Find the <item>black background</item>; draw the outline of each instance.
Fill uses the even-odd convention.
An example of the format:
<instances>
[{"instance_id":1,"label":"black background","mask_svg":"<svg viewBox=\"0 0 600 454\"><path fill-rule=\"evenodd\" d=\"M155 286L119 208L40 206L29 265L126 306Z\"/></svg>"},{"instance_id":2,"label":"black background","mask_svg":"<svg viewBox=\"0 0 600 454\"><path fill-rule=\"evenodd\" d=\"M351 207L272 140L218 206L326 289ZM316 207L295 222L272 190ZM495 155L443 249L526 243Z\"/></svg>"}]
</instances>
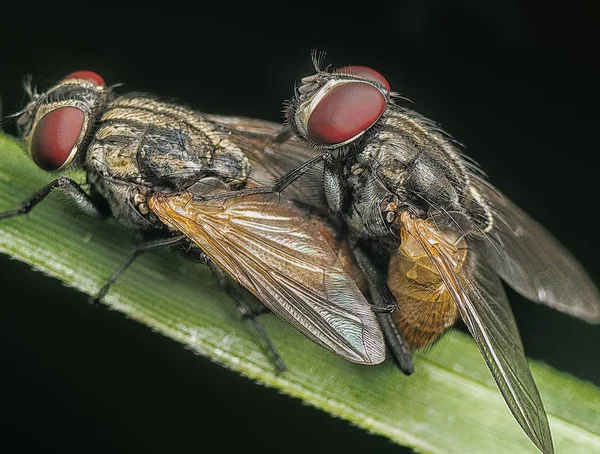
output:
<instances>
[{"instance_id":1,"label":"black background","mask_svg":"<svg viewBox=\"0 0 600 454\"><path fill-rule=\"evenodd\" d=\"M5 112L18 111L24 100L20 79L28 72L44 88L74 70L89 69L99 72L108 83L124 83L122 90L145 91L182 102L204 112L251 116L280 122L282 101L291 96L294 80L311 72L310 49L328 51L327 62L337 66L356 64L371 66L384 74L394 89L415 102L414 108L439 122L467 147L466 152L478 161L496 185L561 239L600 284L597 208L598 97L597 36L600 14L594 2L572 1L559 7L536 8L531 1L432 1L376 3L327 9L317 3L282 3L280 9L239 9L230 3L191 11L180 5L166 5L159 11L106 9L98 3L84 11L46 11L35 14L4 10L0 31L0 94ZM257 448L266 452L282 449L293 451L402 452L401 448L263 387L185 351L180 345L102 307L90 308L85 297L2 256L0 260L0 406L2 439L46 451L113 452L133 450L159 452L201 449L207 437L226 449ZM510 293L528 355L600 385L598 354L599 329L523 300Z\"/></svg>"}]
</instances>

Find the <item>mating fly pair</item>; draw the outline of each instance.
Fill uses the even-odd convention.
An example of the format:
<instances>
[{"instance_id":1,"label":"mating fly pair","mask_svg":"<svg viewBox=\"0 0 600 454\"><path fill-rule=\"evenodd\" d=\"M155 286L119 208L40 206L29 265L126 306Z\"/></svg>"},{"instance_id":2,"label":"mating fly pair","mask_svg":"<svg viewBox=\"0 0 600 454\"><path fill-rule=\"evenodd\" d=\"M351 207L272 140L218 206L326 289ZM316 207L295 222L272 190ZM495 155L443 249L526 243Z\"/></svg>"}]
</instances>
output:
<instances>
[{"instance_id":1,"label":"mating fly pair","mask_svg":"<svg viewBox=\"0 0 600 454\"><path fill-rule=\"evenodd\" d=\"M55 188L62 189L88 213L115 216L125 224L158 237L140 246L100 293L100 297L141 250L175 244L194 245L191 254L211 264L218 276L231 276L269 308L315 342L356 363L377 364L385 358L385 343L404 372L412 371L411 350L432 343L460 317L469 329L517 422L542 452L554 452L545 411L528 367L520 337L500 279L530 299L594 323L600 321L600 296L582 268L548 233L489 185L453 142L434 123L396 104L388 82L377 71L353 65L332 71L320 71L303 79L287 111L288 130L260 121L203 115L140 95L116 96L94 72L74 73L44 93L34 95L18 120L29 152L39 167L53 171L79 166L85 169L89 186L87 193L66 177L53 182L19 208L0 215L1 219L27 212ZM323 166L322 197L311 197L295 181L315 166ZM243 312L249 313L245 295L237 287L229 286ZM280 193L286 198L267 198L267 193ZM349 243L336 236L347 230ZM366 276L368 291L359 289ZM371 305L362 293L371 295ZM330 221L322 216L325 207Z\"/></svg>"}]
</instances>

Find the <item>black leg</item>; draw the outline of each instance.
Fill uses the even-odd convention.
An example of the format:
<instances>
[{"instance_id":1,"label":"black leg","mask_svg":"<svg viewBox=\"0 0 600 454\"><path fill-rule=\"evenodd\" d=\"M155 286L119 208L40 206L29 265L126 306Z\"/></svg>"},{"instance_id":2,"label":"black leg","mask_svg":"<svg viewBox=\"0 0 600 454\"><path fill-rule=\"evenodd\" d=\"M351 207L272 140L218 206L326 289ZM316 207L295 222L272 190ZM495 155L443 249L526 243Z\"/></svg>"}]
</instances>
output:
<instances>
[{"instance_id":1,"label":"black leg","mask_svg":"<svg viewBox=\"0 0 600 454\"><path fill-rule=\"evenodd\" d=\"M394 322L390 307L397 308L397 301L389 289L384 277L387 273L378 272L373 262L369 256L362 248L356 246L353 248L355 257L368 282L373 302L373 309L375 312L389 349L396 363L403 373L410 375L414 370L411 351L400 330Z\"/></svg>"},{"instance_id":2,"label":"black leg","mask_svg":"<svg viewBox=\"0 0 600 454\"><path fill-rule=\"evenodd\" d=\"M354 245L353 250L355 258L373 290L374 290L372 309L375 313L390 314L397 309L397 302L388 287L386 282L381 273L377 272L375 265L367 253L360 247Z\"/></svg>"},{"instance_id":3,"label":"black leg","mask_svg":"<svg viewBox=\"0 0 600 454\"><path fill-rule=\"evenodd\" d=\"M180 243L187 238L183 236L175 236L177 237L163 238L156 240L149 241L137 245L125 262L118 268L101 289L97 295L91 299L91 303L97 303L107 294L109 290L141 253L154 249L171 246Z\"/></svg>"},{"instance_id":4,"label":"black leg","mask_svg":"<svg viewBox=\"0 0 600 454\"><path fill-rule=\"evenodd\" d=\"M234 301L239 312L242 314L242 318L250 321L263 341L271 360L279 372L283 372L287 370L287 368L281 356L264 328L258 319L259 313L253 311L248 303L242 295L238 288L228 284L228 290Z\"/></svg>"},{"instance_id":5,"label":"black leg","mask_svg":"<svg viewBox=\"0 0 600 454\"><path fill-rule=\"evenodd\" d=\"M218 282L224 287L233 299L235 304L243 319L250 320L260 337L263 341L269 356L278 371L283 373L287 368L281 356L262 325L259 322L258 317L262 311L258 312L252 309L250 303L246 300L250 294L240 286L234 283L219 269L208 259L206 261Z\"/></svg>"},{"instance_id":6,"label":"black leg","mask_svg":"<svg viewBox=\"0 0 600 454\"><path fill-rule=\"evenodd\" d=\"M409 375L414 371L414 367L412 359L412 354L398 327L394 322L391 314L387 313L377 313L376 315L390 351L396 364L404 374Z\"/></svg>"},{"instance_id":7,"label":"black leg","mask_svg":"<svg viewBox=\"0 0 600 454\"><path fill-rule=\"evenodd\" d=\"M322 162L330 162L333 158L330 152L324 152L324 153L313 158L277 179L273 185L269 186L264 186L221 193L204 197L199 197L203 200L210 200L236 198L250 195L267 194L280 193L286 188L292 184L301 177Z\"/></svg>"},{"instance_id":8,"label":"black leg","mask_svg":"<svg viewBox=\"0 0 600 454\"><path fill-rule=\"evenodd\" d=\"M20 207L0 213L0 220L6 219L17 216L27 214L51 192L55 189L62 190L69 198L73 200L80 209L87 214L101 218L108 216L75 181L65 177L62 177L48 184L28 200L23 203Z\"/></svg>"}]
</instances>

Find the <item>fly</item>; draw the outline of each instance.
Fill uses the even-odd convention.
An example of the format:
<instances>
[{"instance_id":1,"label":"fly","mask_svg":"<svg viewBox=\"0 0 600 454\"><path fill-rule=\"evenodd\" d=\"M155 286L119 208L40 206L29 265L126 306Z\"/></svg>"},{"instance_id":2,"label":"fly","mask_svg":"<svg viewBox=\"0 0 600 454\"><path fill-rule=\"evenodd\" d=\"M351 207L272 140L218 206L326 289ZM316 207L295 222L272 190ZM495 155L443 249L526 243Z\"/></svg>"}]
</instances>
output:
<instances>
[{"instance_id":1,"label":"fly","mask_svg":"<svg viewBox=\"0 0 600 454\"><path fill-rule=\"evenodd\" d=\"M396 360L405 372L411 372L410 351L431 344L460 317L473 337L512 414L534 444L544 453L555 452L545 410L530 372L516 323L501 283L501 279L525 297L592 323L600 323L600 294L580 263L544 229L491 185L479 170L462 152L459 145L434 122L400 105L398 96L379 72L363 66L348 66L331 70L321 70L315 60L316 73L302 79L287 109L288 130L279 137L282 142L292 136L302 141L307 149L315 151L314 157L278 180L272 186L244 191L248 193L280 192L315 166L323 164L323 191L332 217L342 220L349 231L356 257L369 281L373 298L398 307L394 313L378 315L382 330Z\"/></svg>"},{"instance_id":2,"label":"fly","mask_svg":"<svg viewBox=\"0 0 600 454\"><path fill-rule=\"evenodd\" d=\"M208 264L218 279L224 283L242 313L250 318L266 343L277 368L283 370L284 364L258 322L247 292L307 337L337 355L355 363L378 364L386 357L384 340L371 306L355 282L351 254L337 239L333 227L324 219L289 200L273 201L263 197L203 201L203 197L239 189L257 187L280 176L303 161L303 149L290 145L280 146L274 159L266 151L280 131L280 126L251 119L204 115L184 107L139 94L117 95L97 73L81 71L69 75L42 94L28 89L31 99L17 120L26 149L35 163L44 170L56 172L82 167L90 189L84 189L71 179L60 176L18 207L0 214L2 221L27 213L54 190L62 191L86 213L102 218L113 216L126 226L140 231L151 240L139 245L99 292L97 299L105 295L110 287L141 252L158 247L183 245L191 256ZM242 286L231 285L231 279Z\"/></svg>"}]
</instances>

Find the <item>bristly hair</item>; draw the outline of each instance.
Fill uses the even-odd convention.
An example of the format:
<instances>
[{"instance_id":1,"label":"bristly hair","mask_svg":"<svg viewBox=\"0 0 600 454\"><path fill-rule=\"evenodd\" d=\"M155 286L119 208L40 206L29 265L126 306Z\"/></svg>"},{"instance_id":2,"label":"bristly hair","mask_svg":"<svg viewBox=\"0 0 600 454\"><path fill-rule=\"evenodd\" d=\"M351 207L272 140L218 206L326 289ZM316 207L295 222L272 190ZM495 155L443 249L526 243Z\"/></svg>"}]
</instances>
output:
<instances>
[{"instance_id":1,"label":"bristly hair","mask_svg":"<svg viewBox=\"0 0 600 454\"><path fill-rule=\"evenodd\" d=\"M39 97L36 87L33 86L32 81L32 74L28 74L23 77L22 84L28 98L25 106L16 112L3 116L2 104L0 99L0 128L11 119L19 117L26 112L33 101Z\"/></svg>"},{"instance_id":2,"label":"bristly hair","mask_svg":"<svg viewBox=\"0 0 600 454\"><path fill-rule=\"evenodd\" d=\"M29 101L33 101L35 99L39 96L37 92L37 87L33 86L33 78L31 74L26 74L23 78L22 82L23 86L24 89L29 98Z\"/></svg>"},{"instance_id":3,"label":"bristly hair","mask_svg":"<svg viewBox=\"0 0 600 454\"><path fill-rule=\"evenodd\" d=\"M324 61L326 57L326 51L314 49L312 50L311 51L311 57L312 63L316 72L318 72L322 71L322 66Z\"/></svg>"}]
</instances>

